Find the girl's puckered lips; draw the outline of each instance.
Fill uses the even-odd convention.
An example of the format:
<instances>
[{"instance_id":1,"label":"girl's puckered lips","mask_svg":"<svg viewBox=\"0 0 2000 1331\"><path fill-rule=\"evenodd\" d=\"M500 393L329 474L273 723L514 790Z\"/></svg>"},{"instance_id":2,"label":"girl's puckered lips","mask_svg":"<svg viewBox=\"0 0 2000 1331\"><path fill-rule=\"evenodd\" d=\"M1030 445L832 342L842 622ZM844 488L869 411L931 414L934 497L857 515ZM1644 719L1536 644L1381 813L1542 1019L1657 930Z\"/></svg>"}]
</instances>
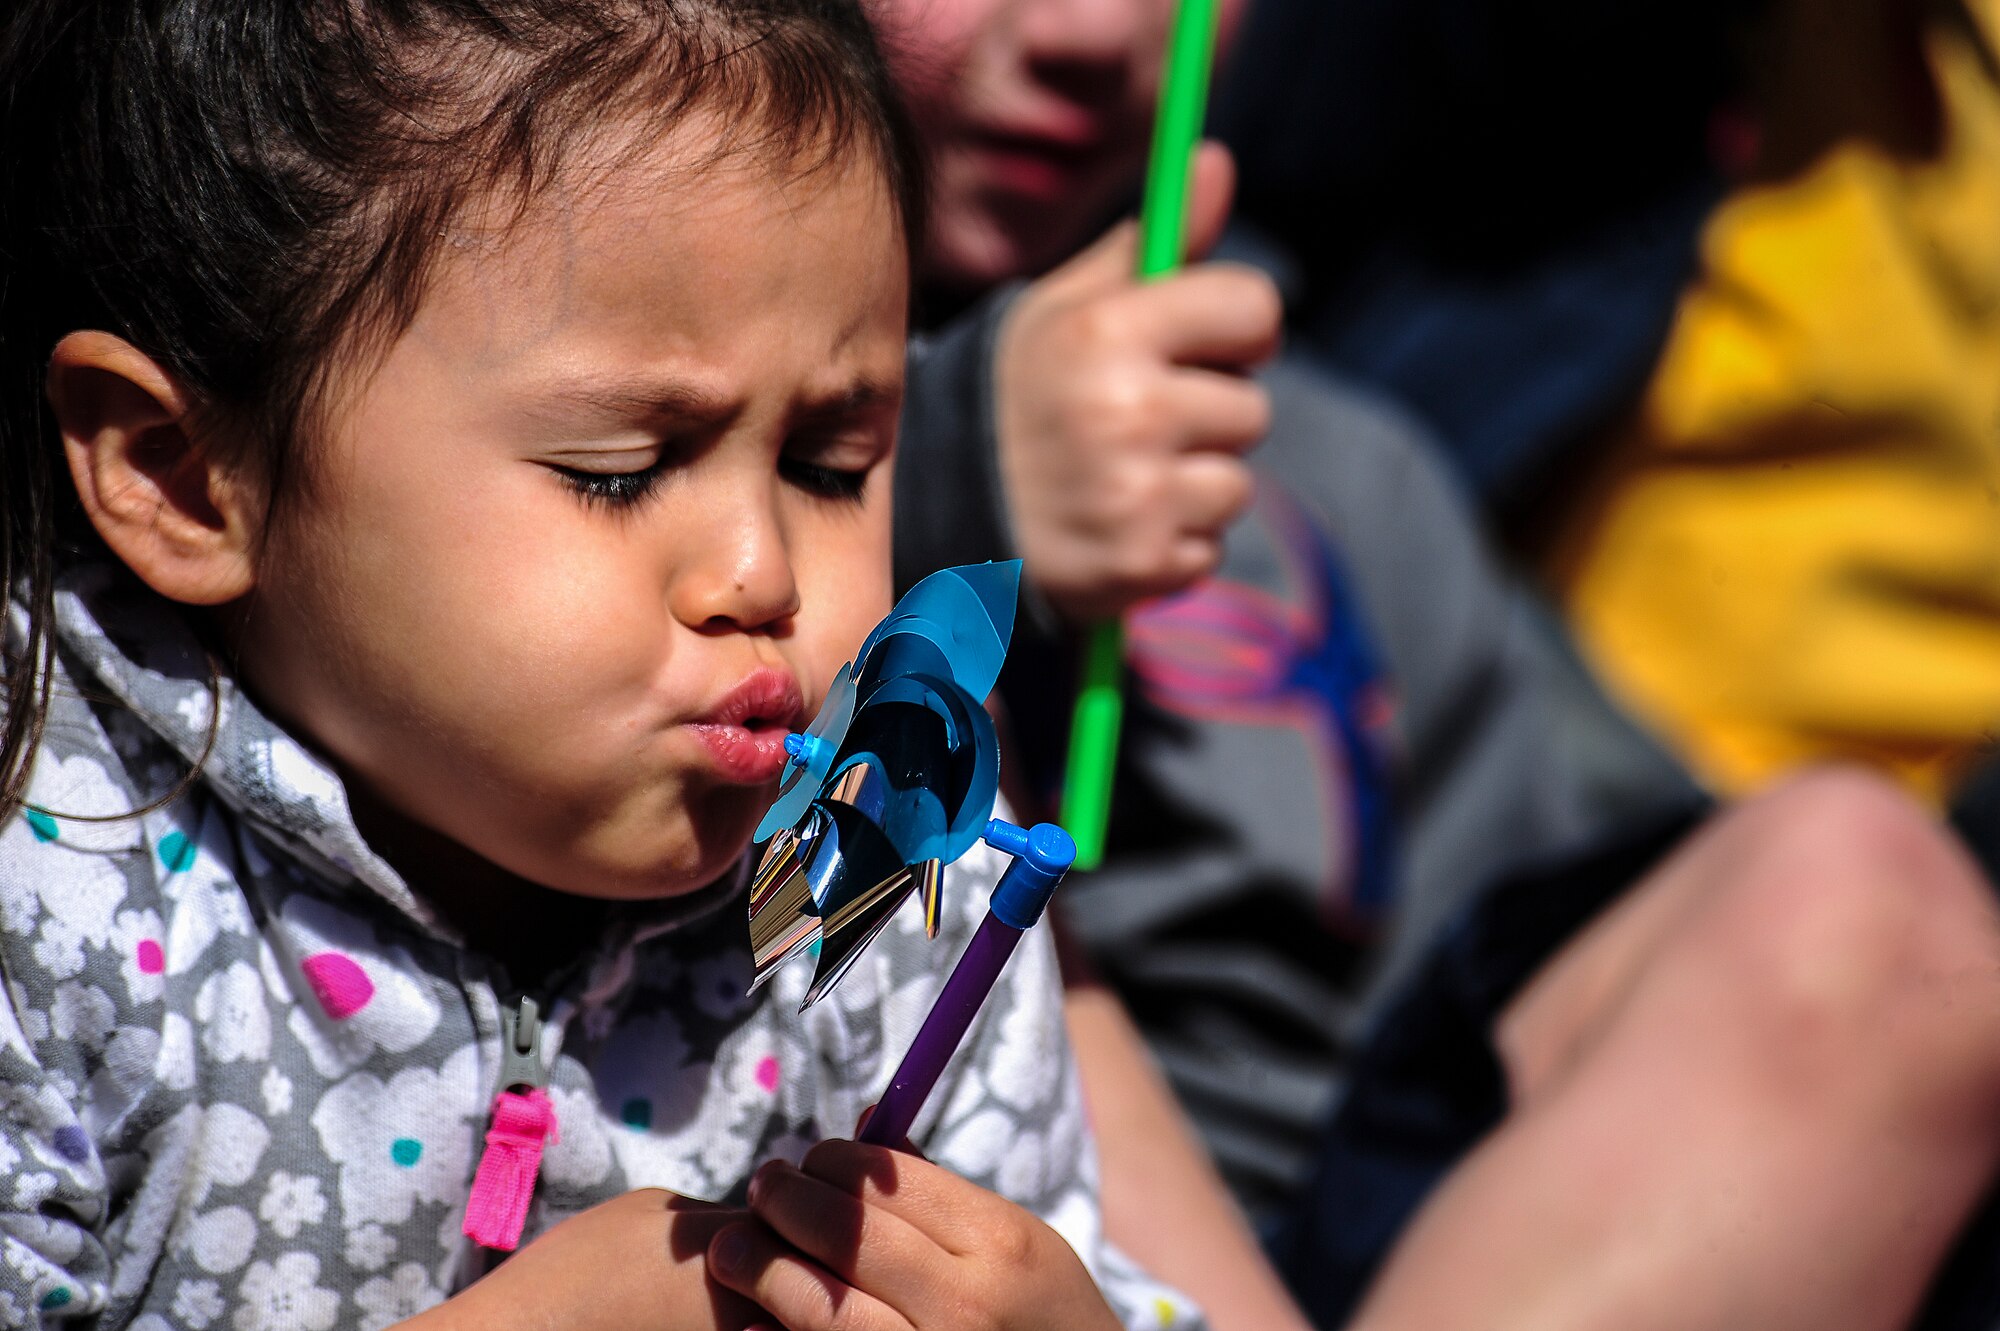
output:
<instances>
[{"instance_id":1,"label":"girl's puckered lips","mask_svg":"<svg viewBox=\"0 0 2000 1331\"><path fill-rule=\"evenodd\" d=\"M803 696L796 679L788 672L765 667L752 673L689 724L689 728L701 740L718 773L730 783L761 786L780 776L788 759L783 746L786 735L803 727L805 720Z\"/></svg>"}]
</instances>

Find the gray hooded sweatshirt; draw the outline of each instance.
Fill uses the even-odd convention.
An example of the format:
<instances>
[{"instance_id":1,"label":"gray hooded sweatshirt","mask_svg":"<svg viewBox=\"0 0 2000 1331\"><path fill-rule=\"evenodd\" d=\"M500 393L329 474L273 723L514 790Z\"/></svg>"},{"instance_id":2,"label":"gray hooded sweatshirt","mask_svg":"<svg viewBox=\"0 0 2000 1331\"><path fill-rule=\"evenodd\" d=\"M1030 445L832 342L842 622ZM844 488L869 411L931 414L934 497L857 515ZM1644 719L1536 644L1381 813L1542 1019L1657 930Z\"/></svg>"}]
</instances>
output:
<instances>
[{"instance_id":1,"label":"gray hooded sweatshirt","mask_svg":"<svg viewBox=\"0 0 2000 1331\"><path fill-rule=\"evenodd\" d=\"M28 807L0 829L0 1326L260 1331L385 1327L442 1301L488 1261L460 1232L501 1070L501 1019L522 997L494 964L468 951L357 832L339 776L211 668L184 620L121 570L98 567L67 574L57 597L58 662L53 713L33 770ZM903 911L830 998L798 1014L810 968L796 963L752 996L742 874L680 899L631 908L559 991L533 995L545 1017L537 1052L559 1133L543 1152L527 1236L636 1186L737 1203L755 1166L846 1132L882 1090L984 908L1002 862L982 846L948 871L941 936L929 942L914 911ZM930 1158L1042 1215L1075 1246L1128 1326L1199 1326L1199 1312L1102 1244L1093 1150L1062 1025L1059 980L1044 929L1026 939L916 1128ZM165 806L122 818L177 782L197 762L202 777Z\"/></svg>"}]
</instances>

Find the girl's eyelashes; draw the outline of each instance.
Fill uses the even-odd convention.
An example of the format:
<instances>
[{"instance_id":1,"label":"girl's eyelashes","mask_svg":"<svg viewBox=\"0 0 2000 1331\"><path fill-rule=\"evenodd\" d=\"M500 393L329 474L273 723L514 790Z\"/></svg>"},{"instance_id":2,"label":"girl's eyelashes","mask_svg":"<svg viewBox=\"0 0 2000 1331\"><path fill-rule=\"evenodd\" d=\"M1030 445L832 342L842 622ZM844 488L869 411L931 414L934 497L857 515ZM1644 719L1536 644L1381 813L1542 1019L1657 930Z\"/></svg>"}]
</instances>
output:
<instances>
[{"instance_id":1,"label":"girl's eyelashes","mask_svg":"<svg viewBox=\"0 0 2000 1331\"><path fill-rule=\"evenodd\" d=\"M621 471L597 470L547 463L563 482L591 507L622 508L635 506L653 494L676 462L670 450L663 450L643 467ZM816 497L853 504L861 500L874 463L852 469L830 466L786 454L779 459L779 474L792 485Z\"/></svg>"},{"instance_id":2,"label":"girl's eyelashes","mask_svg":"<svg viewBox=\"0 0 2000 1331\"><path fill-rule=\"evenodd\" d=\"M669 457L663 450L650 464L636 470L617 472L600 472L551 464L551 469L590 506L617 508L635 505L652 493L669 468Z\"/></svg>"},{"instance_id":3,"label":"girl's eyelashes","mask_svg":"<svg viewBox=\"0 0 2000 1331\"><path fill-rule=\"evenodd\" d=\"M846 502L859 502L872 467L865 467L858 470L843 470L784 456L780 462L780 472L792 483L807 492L823 498Z\"/></svg>"},{"instance_id":4,"label":"girl's eyelashes","mask_svg":"<svg viewBox=\"0 0 2000 1331\"><path fill-rule=\"evenodd\" d=\"M875 413L861 417L815 421L795 431L788 439L778 461L779 475L793 486L813 496L840 503L860 503L869 477L885 458L894 428L893 412L883 421Z\"/></svg>"}]
</instances>

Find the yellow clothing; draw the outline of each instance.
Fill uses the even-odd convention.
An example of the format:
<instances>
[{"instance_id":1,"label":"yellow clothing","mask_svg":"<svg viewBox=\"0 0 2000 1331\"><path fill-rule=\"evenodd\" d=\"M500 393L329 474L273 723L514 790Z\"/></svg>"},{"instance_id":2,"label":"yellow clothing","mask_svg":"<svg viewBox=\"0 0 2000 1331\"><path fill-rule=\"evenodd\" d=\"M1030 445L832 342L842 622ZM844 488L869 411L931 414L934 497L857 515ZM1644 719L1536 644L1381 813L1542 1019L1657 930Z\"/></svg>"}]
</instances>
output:
<instances>
[{"instance_id":1,"label":"yellow clothing","mask_svg":"<svg viewBox=\"0 0 2000 1331\"><path fill-rule=\"evenodd\" d=\"M1644 402L1552 539L1547 572L1585 651L1609 683L1719 791L1737 794L1812 758L1850 757L1878 763L1933 800L2000 737L2000 92L1973 41L1956 32L1935 34L1929 49L1943 94L1945 141L1935 157L1904 161L1865 141L1841 142L1792 182L1742 191L1719 208L1703 235L1704 276L1686 296ZM1988 51L2000 26L2000 0L1980 0Z\"/></svg>"}]
</instances>

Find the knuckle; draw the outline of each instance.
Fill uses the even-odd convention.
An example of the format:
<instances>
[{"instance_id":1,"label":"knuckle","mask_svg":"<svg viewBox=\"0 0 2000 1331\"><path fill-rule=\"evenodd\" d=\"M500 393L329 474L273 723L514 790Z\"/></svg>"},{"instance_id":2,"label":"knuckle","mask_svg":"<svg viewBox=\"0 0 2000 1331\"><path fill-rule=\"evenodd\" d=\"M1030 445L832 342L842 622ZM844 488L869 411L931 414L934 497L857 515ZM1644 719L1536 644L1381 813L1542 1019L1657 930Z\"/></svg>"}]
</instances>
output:
<instances>
[{"instance_id":1,"label":"knuckle","mask_svg":"<svg viewBox=\"0 0 2000 1331\"><path fill-rule=\"evenodd\" d=\"M955 1289L940 1302L944 1319L939 1325L955 1328L964 1328L968 1331L986 1331L994 1325L995 1319L991 1302L979 1292L961 1287Z\"/></svg>"},{"instance_id":2,"label":"knuckle","mask_svg":"<svg viewBox=\"0 0 2000 1331\"><path fill-rule=\"evenodd\" d=\"M1039 1235L1027 1216L1023 1213L1007 1216L994 1226L992 1237L994 1264L988 1269L1001 1271L1029 1269L1039 1250Z\"/></svg>"},{"instance_id":3,"label":"knuckle","mask_svg":"<svg viewBox=\"0 0 2000 1331\"><path fill-rule=\"evenodd\" d=\"M1170 415L1153 376L1129 368L1095 375L1091 390L1078 400L1073 427L1079 438L1095 438L1108 445L1124 450L1148 447L1159 440Z\"/></svg>"},{"instance_id":4,"label":"knuckle","mask_svg":"<svg viewBox=\"0 0 2000 1331\"><path fill-rule=\"evenodd\" d=\"M1132 319L1121 303L1115 300L1097 299L1082 302L1071 309L1066 320L1070 336L1083 348L1120 348L1130 342L1134 334Z\"/></svg>"},{"instance_id":5,"label":"knuckle","mask_svg":"<svg viewBox=\"0 0 2000 1331\"><path fill-rule=\"evenodd\" d=\"M1150 461L1128 468L1122 486L1122 507L1127 520L1137 520L1160 512L1167 501L1171 488L1171 478L1167 467Z\"/></svg>"},{"instance_id":6,"label":"knuckle","mask_svg":"<svg viewBox=\"0 0 2000 1331\"><path fill-rule=\"evenodd\" d=\"M800 1279L787 1315L783 1320L795 1331L855 1331L852 1302L839 1299L823 1280L812 1278Z\"/></svg>"},{"instance_id":7,"label":"knuckle","mask_svg":"<svg viewBox=\"0 0 2000 1331\"><path fill-rule=\"evenodd\" d=\"M831 1138L818 1143L808 1150L801 1162L801 1169L808 1174L824 1179L835 1176L844 1153L841 1148L846 1144Z\"/></svg>"},{"instance_id":8,"label":"knuckle","mask_svg":"<svg viewBox=\"0 0 2000 1331\"><path fill-rule=\"evenodd\" d=\"M1119 557L1130 558L1133 554L1134 529L1158 505L1162 490L1162 482L1155 469L1141 466L1126 466L1117 469L1106 478L1097 509L1098 525L1104 533L1119 542Z\"/></svg>"}]
</instances>

